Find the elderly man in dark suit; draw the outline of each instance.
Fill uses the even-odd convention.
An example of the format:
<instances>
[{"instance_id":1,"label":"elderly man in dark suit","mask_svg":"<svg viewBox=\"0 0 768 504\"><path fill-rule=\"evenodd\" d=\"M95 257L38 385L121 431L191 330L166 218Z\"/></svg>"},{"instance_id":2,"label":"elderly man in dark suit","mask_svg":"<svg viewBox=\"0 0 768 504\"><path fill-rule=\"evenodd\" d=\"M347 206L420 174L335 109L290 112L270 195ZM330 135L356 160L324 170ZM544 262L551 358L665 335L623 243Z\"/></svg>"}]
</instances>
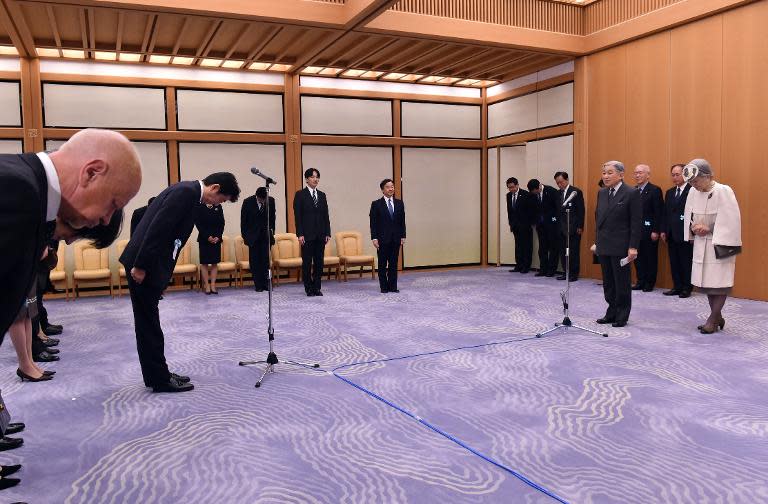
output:
<instances>
[{"instance_id":1,"label":"elderly man in dark suit","mask_svg":"<svg viewBox=\"0 0 768 504\"><path fill-rule=\"evenodd\" d=\"M75 134L55 152L17 155L0 155L0 186L5 190L0 202L0 248L3 258L0 262L0 284L4 285L0 292L0 341L19 312L37 276L37 266L49 238L49 223L58 219L76 230L108 223L115 211L125 206L138 192L141 182L141 168L138 154L129 140L121 134L106 130L86 129Z\"/></svg>"},{"instance_id":2,"label":"elderly man in dark suit","mask_svg":"<svg viewBox=\"0 0 768 504\"><path fill-rule=\"evenodd\" d=\"M602 270L604 294L608 307L605 315L596 321L600 324L610 323L615 327L622 327L626 325L631 311L631 275L629 263L637 257L642 223L642 211L639 191L623 183L624 165L618 161L609 161L603 165L602 177L605 187L599 191L596 212L596 250Z\"/></svg>"},{"instance_id":3,"label":"elderly man in dark suit","mask_svg":"<svg viewBox=\"0 0 768 504\"><path fill-rule=\"evenodd\" d=\"M372 242L377 250L378 262L378 275L381 293L391 292L398 293L397 274L399 251L406 238L406 229L404 205L401 200L394 198L395 187L392 179L385 179L379 184L383 197L372 202L369 213L371 236Z\"/></svg>"},{"instance_id":4,"label":"elderly man in dark suit","mask_svg":"<svg viewBox=\"0 0 768 504\"><path fill-rule=\"evenodd\" d=\"M682 299L690 296L692 291L691 276L693 252L693 242L686 241L684 237L684 217L686 201L691 187L683 178L682 173L684 166L680 164L674 164L671 169L671 176L674 186L666 192L660 238L667 243L672 276L674 284L672 289L662 293L668 296L678 295Z\"/></svg>"},{"instance_id":5,"label":"elderly man in dark suit","mask_svg":"<svg viewBox=\"0 0 768 504\"><path fill-rule=\"evenodd\" d=\"M510 177L506 181L507 190L506 201L509 226L515 238L515 250L516 266L510 271L525 274L529 272L532 260L533 240L533 226L535 222L535 202L532 198L530 193L520 188L518 180L514 177Z\"/></svg>"},{"instance_id":6,"label":"elderly man in dark suit","mask_svg":"<svg viewBox=\"0 0 768 504\"><path fill-rule=\"evenodd\" d=\"M558 191L552 187L540 183L539 179L532 179L526 184L536 204L534 220L538 238L539 272L534 276L542 276L553 277L557 268L559 257L558 247L559 235L559 229L557 217L559 212Z\"/></svg>"},{"instance_id":7,"label":"elderly man in dark suit","mask_svg":"<svg viewBox=\"0 0 768 504\"><path fill-rule=\"evenodd\" d=\"M276 211L274 198L270 196L267 202L267 187L259 187L254 195L245 199L241 209L241 234L245 243L249 248L249 266L253 279L255 291L262 292L269 289L268 277L269 263L269 247L274 244L274 236L276 221ZM270 210L267 222L267 206Z\"/></svg>"},{"instance_id":8,"label":"elderly man in dark suit","mask_svg":"<svg viewBox=\"0 0 768 504\"><path fill-rule=\"evenodd\" d=\"M651 170L648 165L641 164L636 166L634 173L636 184L636 190L641 193L642 213L642 229L637 261L635 265L637 276L637 284L632 287L633 290L641 290L645 292L653 291L656 283L658 267L658 245L663 217L663 202L661 189L650 182Z\"/></svg>"},{"instance_id":9,"label":"elderly man in dark suit","mask_svg":"<svg viewBox=\"0 0 768 504\"><path fill-rule=\"evenodd\" d=\"M169 282L179 254L189 237L194 226L195 208L201 204L221 204L226 201L236 201L240 192L236 179L230 172L221 172L210 175L201 181L190 181L180 182L167 188L156 197L142 218L119 260L125 267L134 316L138 354L145 386L152 388L154 392L181 392L194 389L188 377L169 372L164 353L164 336L160 323L158 304L161 294Z\"/></svg>"},{"instance_id":10,"label":"elderly man in dark suit","mask_svg":"<svg viewBox=\"0 0 768 504\"><path fill-rule=\"evenodd\" d=\"M330 239L330 228L329 211L325 193L317 189L320 178L320 171L314 168L308 168L304 173L306 184L305 188L295 193L293 204L296 233L301 246L302 260L302 272L306 296L322 296L321 287L321 280L323 269L324 248Z\"/></svg>"},{"instance_id":11,"label":"elderly man in dark suit","mask_svg":"<svg viewBox=\"0 0 768 504\"><path fill-rule=\"evenodd\" d=\"M566 247L569 251L569 281L578 281L580 269L580 249L581 237L584 225L585 205L582 191L574 186L570 185L568 172L559 171L555 174L554 179L560 191L558 206L558 220L560 231L559 251L564 273L556 278L560 280L565 280L566 254ZM570 226L568 225L567 210L570 209ZM576 194L569 201L572 193ZM565 205L566 200L570 202Z\"/></svg>"}]
</instances>

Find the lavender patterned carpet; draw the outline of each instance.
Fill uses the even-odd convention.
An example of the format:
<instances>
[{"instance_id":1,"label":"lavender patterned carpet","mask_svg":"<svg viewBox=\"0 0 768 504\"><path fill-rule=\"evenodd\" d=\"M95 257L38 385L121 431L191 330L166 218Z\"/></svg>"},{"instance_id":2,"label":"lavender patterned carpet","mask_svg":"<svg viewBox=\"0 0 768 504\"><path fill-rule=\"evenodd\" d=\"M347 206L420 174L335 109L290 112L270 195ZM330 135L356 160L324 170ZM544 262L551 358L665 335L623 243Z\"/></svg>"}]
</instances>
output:
<instances>
[{"instance_id":1,"label":"lavender patterned carpet","mask_svg":"<svg viewBox=\"0 0 768 504\"><path fill-rule=\"evenodd\" d=\"M768 348L766 303L734 299L727 302L725 331L708 337L695 331L707 312L705 296L671 300L660 293L635 293L631 323L604 338L572 329L536 339L532 336L562 319L558 294L564 283L494 268L443 272L415 272L401 276L401 294L380 295L376 281L325 282L323 298L305 298L300 284L281 285L274 294L278 356L321 364L321 370L279 368L258 390L253 387L261 368L237 367L237 360L266 357L266 297L245 289L221 289L219 297L173 291L160 303L168 358L174 371L192 376L196 391L183 394L151 394L140 382L129 299L92 298L47 303L52 320L65 325L56 378L48 383L20 383L13 375L17 363L9 340L0 353L2 391L15 420L27 422L24 447L0 453L0 464L23 463L21 486L0 492L1 502L64 503L535 503L768 502ZM571 285L573 322L593 328L604 310L601 287L585 279Z\"/></svg>"}]
</instances>

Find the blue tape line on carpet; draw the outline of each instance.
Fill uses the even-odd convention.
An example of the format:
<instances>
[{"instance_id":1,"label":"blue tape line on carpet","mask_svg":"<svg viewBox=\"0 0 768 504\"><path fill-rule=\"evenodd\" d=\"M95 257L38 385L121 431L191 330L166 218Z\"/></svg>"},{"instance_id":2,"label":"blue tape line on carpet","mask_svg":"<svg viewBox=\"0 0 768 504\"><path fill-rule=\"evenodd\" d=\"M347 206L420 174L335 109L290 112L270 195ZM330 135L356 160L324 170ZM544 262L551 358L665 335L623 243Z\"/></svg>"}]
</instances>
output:
<instances>
[{"instance_id":1,"label":"blue tape line on carpet","mask_svg":"<svg viewBox=\"0 0 768 504\"><path fill-rule=\"evenodd\" d=\"M361 365L407 359L418 357L429 356L450 352L532 340L536 337L518 339L465 346L417 354L368 361L342 365L337 367L332 370L333 375L339 379L387 405L413 419L429 429L453 442L476 456L509 473L526 484L563 504L569 504L566 500L547 489L532 481L520 473L473 448L462 441L404 408L364 387L338 374L337 371Z\"/></svg>"}]
</instances>

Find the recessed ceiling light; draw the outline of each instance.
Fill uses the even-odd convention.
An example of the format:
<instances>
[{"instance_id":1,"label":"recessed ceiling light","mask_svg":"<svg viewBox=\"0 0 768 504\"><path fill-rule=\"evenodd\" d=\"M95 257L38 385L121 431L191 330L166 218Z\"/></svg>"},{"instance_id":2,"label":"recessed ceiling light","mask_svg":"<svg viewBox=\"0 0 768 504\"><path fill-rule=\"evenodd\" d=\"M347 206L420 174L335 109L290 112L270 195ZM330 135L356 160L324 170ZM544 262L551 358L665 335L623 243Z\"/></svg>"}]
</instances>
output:
<instances>
[{"instance_id":1,"label":"recessed ceiling light","mask_svg":"<svg viewBox=\"0 0 768 504\"><path fill-rule=\"evenodd\" d=\"M400 80L410 82L416 81L424 77L424 75L420 74L409 74L400 79Z\"/></svg>"},{"instance_id":2,"label":"recessed ceiling light","mask_svg":"<svg viewBox=\"0 0 768 504\"><path fill-rule=\"evenodd\" d=\"M456 83L457 85L464 86L471 86L481 81L477 79L464 79L457 82Z\"/></svg>"},{"instance_id":3,"label":"recessed ceiling light","mask_svg":"<svg viewBox=\"0 0 768 504\"><path fill-rule=\"evenodd\" d=\"M121 52L118 56L119 61L132 62L137 62L141 61L141 59L142 55L137 53L123 53Z\"/></svg>"},{"instance_id":4,"label":"recessed ceiling light","mask_svg":"<svg viewBox=\"0 0 768 504\"><path fill-rule=\"evenodd\" d=\"M258 62L254 62L250 64L249 69L254 70L259 70L263 71L270 67L272 65L269 63Z\"/></svg>"},{"instance_id":5,"label":"recessed ceiling light","mask_svg":"<svg viewBox=\"0 0 768 504\"><path fill-rule=\"evenodd\" d=\"M388 73L382 77L382 79L391 80L399 80L407 75L403 73Z\"/></svg>"},{"instance_id":6,"label":"recessed ceiling light","mask_svg":"<svg viewBox=\"0 0 768 504\"><path fill-rule=\"evenodd\" d=\"M61 57L61 53L60 53L59 49L53 48L36 48L37 55L40 57Z\"/></svg>"},{"instance_id":7,"label":"recessed ceiling light","mask_svg":"<svg viewBox=\"0 0 768 504\"><path fill-rule=\"evenodd\" d=\"M221 66L224 68L231 68L238 69L243 67L244 61L232 60L227 60L223 62Z\"/></svg>"},{"instance_id":8,"label":"recessed ceiling light","mask_svg":"<svg viewBox=\"0 0 768 504\"><path fill-rule=\"evenodd\" d=\"M320 72L323 68L321 67L314 66L310 66L305 68L301 71L301 73L306 74L316 74Z\"/></svg>"},{"instance_id":9,"label":"recessed ceiling light","mask_svg":"<svg viewBox=\"0 0 768 504\"><path fill-rule=\"evenodd\" d=\"M17 49L13 46L7 46L3 45L1 46L0 47L0 54L5 55L18 55L18 53Z\"/></svg>"},{"instance_id":10,"label":"recessed ceiling light","mask_svg":"<svg viewBox=\"0 0 768 504\"><path fill-rule=\"evenodd\" d=\"M281 72L288 71L292 66L293 65L281 64L274 64L267 70L272 71L276 71Z\"/></svg>"},{"instance_id":11,"label":"recessed ceiling light","mask_svg":"<svg viewBox=\"0 0 768 504\"><path fill-rule=\"evenodd\" d=\"M65 58L85 58L85 51L80 50L62 49L62 53Z\"/></svg>"},{"instance_id":12,"label":"recessed ceiling light","mask_svg":"<svg viewBox=\"0 0 768 504\"><path fill-rule=\"evenodd\" d=\"M171 62L172 64L177 65L191 65L193 62L195 58L193 57L174 56Z\"/></svg>"},{"instance_id":13,"label":"recessed ceiling light","mask_svg":"<svg viewBox=\"0 0 768 504\"><path fill-rule=\"evenodd\" d=\"M357 77L367 72L365 70L355 69L347 69L349 70L344 71L342 75L350 77Z\"/></svg>"},{"instance_id":14,"label":"recessed ceiling light","mask_svg":"<svg viewBox=\"0 0 768 504\"><path fill-rule=\"evenodd\" d=\"M205 67L218 67L222 64L223 60L219 59L207 58L200 60L199 65Z\"/></svg>"},{"instance_id":15,"label":"recessed ceiling light","mask_svg":"<svg viewBox=\"0 0 768 504\"><path fill-rule=\"evenodd\" d=\"M150 63L163 64L167 64L171 61L171 57L172 56L152 54L154 55L150 55L148 60Z\"/></svg>"},{"instance_id":16,"label":"recessed ceiling light","mask_svg":"<svg viewBox=\"0 0 768 504\"><path fill-rule=\"evenodd\" d=\"M420 80L420 82L425 83L435 83L445 78L441 76L426 76Z\"/></svg>"},{"instance_id":17,"label":"recessed ceiling light","mask_svg":"<svg viewBox=\"0 0 768 504\"><path fill-rule=\"evenodd\" d=\"M384 72L378 71L368 71L359 76L362 78L376 78L384 74Z\"/></svg>"},{"instance_id":18,"label":"recessed ceiling light","mask_svg":"<svg viewBox=\"0 0 768 504\"><path fill-rule=\"evenodd\" d=\"M94 54L94 58L98 60L108 60L115 61L117 58L117 53L111 52L99 51L95 51Z\"/></svg>"},{"instance_id":19,"label":"recessed ceiling light","mask_svg":"<svg viewBox=\"0 0 768 504\"><path fill-rule=\"evenodd\" d=\"M458 78L452 77L445 77L436 82L442 84L452 84L462 79Z\"/></svg>"}]
</instances>

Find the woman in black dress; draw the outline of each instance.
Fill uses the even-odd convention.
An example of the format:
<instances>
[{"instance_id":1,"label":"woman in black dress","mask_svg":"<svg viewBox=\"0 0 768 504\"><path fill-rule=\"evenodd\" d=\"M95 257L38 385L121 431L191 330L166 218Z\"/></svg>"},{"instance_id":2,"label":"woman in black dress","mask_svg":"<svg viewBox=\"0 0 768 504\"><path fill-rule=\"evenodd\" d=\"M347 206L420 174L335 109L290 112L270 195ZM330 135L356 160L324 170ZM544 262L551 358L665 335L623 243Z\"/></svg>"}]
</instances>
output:
<instances>
[{"instance_id":1,"label":"woman in black dress","mask_svg":"<svg viewBox=\"0 0 768 504\"><path fill-rule=\"evenodd\" d=\"M218 294L216 288L217 266L221 259L221 244L225 223L222 205L213 205L203 204L198 206L196 210L195 223L198 230L198 239L202 281L205 294Z\"/></svg>"}]
</instances>

